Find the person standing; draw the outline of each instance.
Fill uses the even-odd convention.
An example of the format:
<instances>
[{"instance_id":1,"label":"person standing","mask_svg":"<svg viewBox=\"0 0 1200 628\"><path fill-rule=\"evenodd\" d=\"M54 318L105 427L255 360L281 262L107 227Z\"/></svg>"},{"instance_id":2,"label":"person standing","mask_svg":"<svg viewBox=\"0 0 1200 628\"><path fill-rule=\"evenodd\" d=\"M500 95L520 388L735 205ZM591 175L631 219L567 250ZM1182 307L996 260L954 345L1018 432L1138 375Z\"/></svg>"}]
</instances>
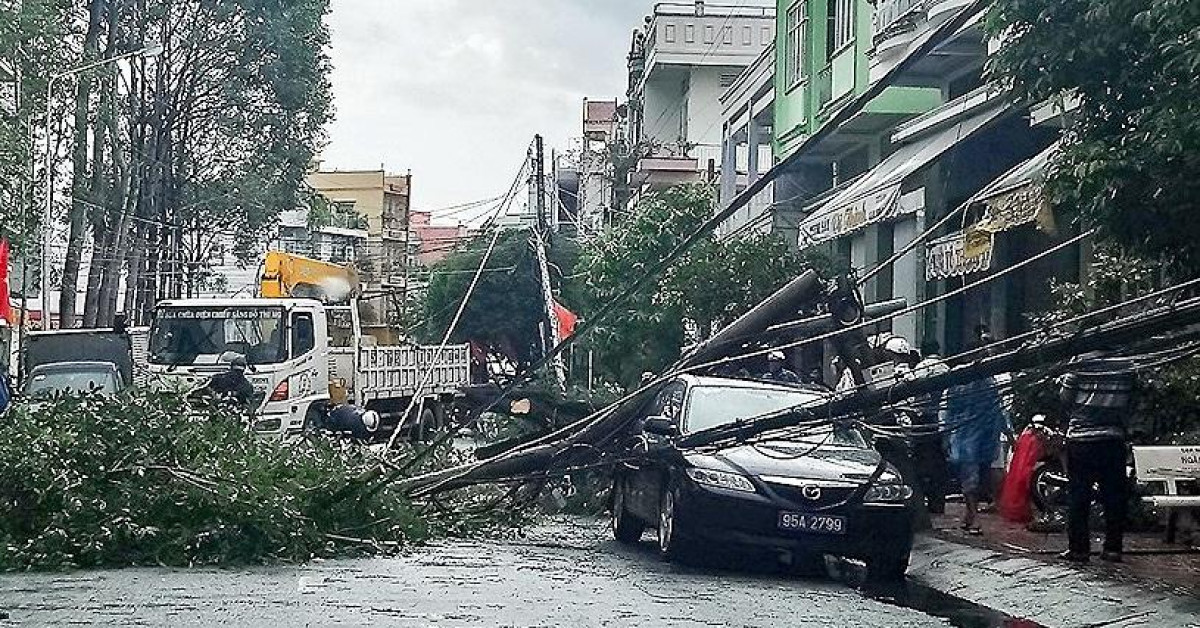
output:
<instances>
[{"instance_id":1,"label":"person standing","mask_svg":"<svg viewBox=\"0 0 1200 628\"><path fill-rule=\"evenodd\" d=\"M961 483L966 507L962 527L968 534L977 535L981 533L977 523L980 502L990 475L990 468L996 457L1004 422L1001 404L994 377L983 377L950 389L947 394L944 428L949 432L950 460Z\"/></svg>"},{"instance_id":2,"label":"person standing","mask_svg":"<svg viewBox=\"0 0 1200 628\"><path fill-rule=\"evenodd\" d=\"M1089 515L1094 496L1092 487L1098 484L1105 521L1105 539L1100 559L1110 562L1121 562L1127 502L1128 479L1126 475L1127 434L1126 424L1137 379L1132 363L1125 358L1105 358L1096 352L1077 358L1057 381L1061 400L1066 404L1067 429L1066 442L1068 485L1068 550L1058 556L1072 562L1087 562L1090 556Z\"/></svg>"},{"instance_id":3,"label":"person standing","mask_svg":"<svg viewBox=\"0 0 1200 628\"><path fill-rule=\"evenodd\" d=\"M219 398L225 400L231 400L240 407L248 408L255 394L255 389L245 375L248 365L245 357L239 355L232 358L229 363L229 369L225 372L214 375L205 387Z\"/></svg>"},{"instance_id":4,"label":"person standing","mask_svg":"<svg viewBox=\"0 0 1200 628\"><path fill-rule=\"evenodd\" d=\"M926 394L914 399L914 409L916 413L914 424L914 434L911 439L912 455L918 483L925 498L927 509L932 514L944 514L945 489L948 472L944 437L939 417L945 394L939 392ZM935 340L927 340L922 345L921 350L923 357L913 369L911 377L915 379L942 375L950 370L940 355L940 344Z\"/></svg>"},{"instance_id":5,"label":"person standing","mask_svg":"<svg viewBox=\"0 0 1200 628\"><path fill-rule=\"evenodd\" d=\"M783 351L775 350L769 353L767 357L767 372L763 374L762 379L785 384L800 384L801 380L795 372L787 368L787 362L785 353Z\"/></svg>"}]
</instances>

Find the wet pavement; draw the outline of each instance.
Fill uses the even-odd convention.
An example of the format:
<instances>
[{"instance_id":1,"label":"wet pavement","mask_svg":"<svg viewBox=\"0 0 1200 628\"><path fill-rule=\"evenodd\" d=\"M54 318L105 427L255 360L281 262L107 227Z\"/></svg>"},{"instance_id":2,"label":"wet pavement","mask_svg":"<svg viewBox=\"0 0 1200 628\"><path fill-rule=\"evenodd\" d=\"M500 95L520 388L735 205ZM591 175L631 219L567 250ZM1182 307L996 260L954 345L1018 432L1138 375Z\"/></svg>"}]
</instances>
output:
<instances>
[{"instance_id":1,"label":"wet pavement","mask_svg":"<svg viewBox=\"0 0 1200 628\"><path fill-rule=\"evenodd\" d=\"M1200 538L1194 538L1189 542L1166 543L1163 531L1131 532L1126 534L1124 563L1118 564L1101 562L1094 555L1090 565L1078 569L1095 579L1102 579L1117 583L1136 583L1145 588L1185 597L1200 598ZM1066 549L1067 544L1065 532L1034 532L1027 530L1025 525L1009 522L994 513L982 513L978 520L983 533L979 536L968 536L959 528L962 512L962 504L948 504L946 514L934 519L935 536L947 540L1057 564L1056 554ZM1097 553L1102 546L1103 533L1093 528L1093 553Z\"/></svg>"},{"instance_id":2,"label":"wet pavement","mask_svg":"<svg viewBox=\"0 0 1200 628\"><path fill-rule=\"evenodd\" d=\"M612 541L605 521L574 518L539 527L520 539L442 542L397 558L320 562L308 565L234 570L135 569L64 574L0 575L0 611L9 615L0 625L288 626L365 625L412 626L860 626L893 627L956 626L970 628L1025 625L913 583L902 591L870 591L854 585L860 570L850 564L830 562L821 573L797 574L768 560L730 565L683 567L661 563L648 534L640 548L626 548Z\"/></svg>"}]
</instances>

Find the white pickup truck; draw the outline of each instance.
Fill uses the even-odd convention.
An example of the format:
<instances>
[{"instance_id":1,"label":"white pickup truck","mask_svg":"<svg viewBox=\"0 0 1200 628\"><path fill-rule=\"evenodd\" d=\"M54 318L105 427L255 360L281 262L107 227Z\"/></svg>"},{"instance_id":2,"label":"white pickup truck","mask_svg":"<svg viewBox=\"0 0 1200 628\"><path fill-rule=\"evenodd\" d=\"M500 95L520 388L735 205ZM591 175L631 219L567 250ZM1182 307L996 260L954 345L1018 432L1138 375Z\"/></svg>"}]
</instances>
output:
<instances>
[{"instance_id":1,"label":"white pickup truck","mask_svg":"<svg viewBox=\"0 0 1200 628\"><path fill-rule=\"evenodd\" d=\"M444 422L445 408L462 387L470 383L470 354L468 345L453 345L443 348L413 345L379 346L373 336L363 334L356 301L346 305L326 305L312 299L198 299L163 301L157 306L150 334L148 368L154 381L189 388L202 387L212 376L228 369L228 355L244 355L249 366L247 376L256 390L254 430L260 434L296 435L309 426L322 424L333 407L347 404L379 413L384 428L410 429L420 435L431 432ZM415 396L414 411L405 414Z\"/></svg>"}]
</instances>

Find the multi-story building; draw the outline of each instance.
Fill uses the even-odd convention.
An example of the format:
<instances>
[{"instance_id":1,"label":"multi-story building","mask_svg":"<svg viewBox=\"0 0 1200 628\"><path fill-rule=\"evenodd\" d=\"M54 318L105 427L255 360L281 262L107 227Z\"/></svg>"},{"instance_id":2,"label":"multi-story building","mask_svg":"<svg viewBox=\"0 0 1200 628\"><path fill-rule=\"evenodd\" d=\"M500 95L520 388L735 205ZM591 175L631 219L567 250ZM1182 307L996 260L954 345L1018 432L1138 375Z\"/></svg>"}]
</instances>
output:
<instances>
[{"instance_id":1,"label":"multi-story building","mask_svg":"<svg viewBox=\"0 0 1200 628\"><path fill-rule=\"evenodd\" d=\"M299 209L281 214L279 222L278 247L287 252L337 264L357 264L367 256L368 233L365 220L359 216L327 212L316 215L310 209Z\"/></svg>"},{"instance_id":2,"label":"multi-story building","mask_svg":"<svg viewBox=\"0 0 1200 628\"><path fill-rule=\"evenodd\" d=\"M630 178L634 191L652 190L714 177L722 162L721 147L722 124L720 96L775 38L775 11L768 6L710 4L700 0L693 3L657 3L643 28L634 32L629 58L627 139L637 163Z\"/></svg>"},{"instance_id":3,"label":"multi-story building","mask_svg":"<svg viewBox=\"0 0 1200 628\"><path fill-rule=\"evenodd\" d=\"M307 184L327 199L338 213L357 214L366 219L366 230L368 234L366 259L361 264L366 301L374 310L373 314L381 321L393 322L403 309L402 303L416 258L419 244L409 228L412 174L392 175L383 170L357 171L318 171L308 174Z\"/></svg>"},{"instance_id":4,"label":"multi-story building","mask_svg":"<svg viewBox=\"0 0 1200 628\"><path fill-rule=\"evenodd\" d=\"M618 138L619 107L616 100L597 101L585 99L583 105L582 128L582 142L579 152L576 177L577 185L574 214L578 229L590 233L597 233L608 223L612 208L617 206L619 201L614 195L614 167L611 150ZM568 186L560 184L560 189Z\"/></svg>"},{"instance_id":5,"label":"multi-story building","mask_svg":"<svg viewBox=\"0 0 1200 628\"><path fill-rule=\"evenodd\" d=\"M798 248L821 250L871 278L862 288L868 301L902 297L913 303L951 291L988 270L997 270L1046 248L1059 238L1034 185L1058 135L1053 116L1030 115L1029 108L1012 104L982 79L989 43L980 25L984 11L965 12L973 4L964 0L779 0L771 131L775 158L772 208L792 216L793 233ZM1026 325L1021 314L1039 306L1049 277L1077 278L1083 253L1072 250L917 313L897 318L884 327L916 341L934 336L951 352L966 345L976 324L987 324L999 334L1016 333ZM761 79L749 73L738 80L747 87L726 97L726 161L739 164L737 147L742 144L740 103L762 103ZM737 178L723 180L726 196L743 185ZM927 244L919 239L929 229L933 236Z\"/></svg>"},{"instance_id":6,"label":"multi-story building","mask_svg":"<svg viewBox=\"0 0 1200 628\"><path fill-rule=\"evenodd\" d=\"M431 212L414 211L410 213L412 235L418 243L417 261L419 265L425 268L429 268L446 257L471 237L472 231L469 227L460 223L452 225L433 225Z\"/></svg>"}]
</instances>

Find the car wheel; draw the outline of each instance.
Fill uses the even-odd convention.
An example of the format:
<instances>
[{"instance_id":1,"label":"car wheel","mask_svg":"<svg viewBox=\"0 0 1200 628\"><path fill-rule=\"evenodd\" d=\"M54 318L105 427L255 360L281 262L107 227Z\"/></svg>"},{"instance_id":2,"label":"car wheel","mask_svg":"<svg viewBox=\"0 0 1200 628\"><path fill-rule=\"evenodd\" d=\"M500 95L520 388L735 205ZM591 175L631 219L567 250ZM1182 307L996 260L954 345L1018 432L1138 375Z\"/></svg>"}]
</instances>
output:
<instances>
[{"instance_id":1,"label":"car wheel","mask_svg":"<svg viewBox=\"0 0 1200 628\"><path fill-rule=\"evenodd\" d=\"M910 558L910 551L902 554L882 554L866 560L867 578L876 581L901 581L905 578Z\"/></svg>"},{"instance_id":2,"label":"car wheel","mask_svg":"<svg viewBox=\"0 0 1200 628\"><path fill-rule=\"evenodd\" d=\"M626 544L635 544L639 542L643 534L646 525L629 512L626 503L626 494L625 479L614 477L613 486L612 523L614 535L617 541Z\"/></svg>"},{"instance_id":3,"label":"car wheel","mask_svg":"<svg viewBox=\"0 0 1200 628\"><path fill-rule=\"evenodd\" d=\"M683 533L678 511L678 498L674 489L669 487L664 492L660 505L658 532L659 553L662 558L669 561L679 561L688 559L688 545Z\"/></svg>"}]
</instances>

